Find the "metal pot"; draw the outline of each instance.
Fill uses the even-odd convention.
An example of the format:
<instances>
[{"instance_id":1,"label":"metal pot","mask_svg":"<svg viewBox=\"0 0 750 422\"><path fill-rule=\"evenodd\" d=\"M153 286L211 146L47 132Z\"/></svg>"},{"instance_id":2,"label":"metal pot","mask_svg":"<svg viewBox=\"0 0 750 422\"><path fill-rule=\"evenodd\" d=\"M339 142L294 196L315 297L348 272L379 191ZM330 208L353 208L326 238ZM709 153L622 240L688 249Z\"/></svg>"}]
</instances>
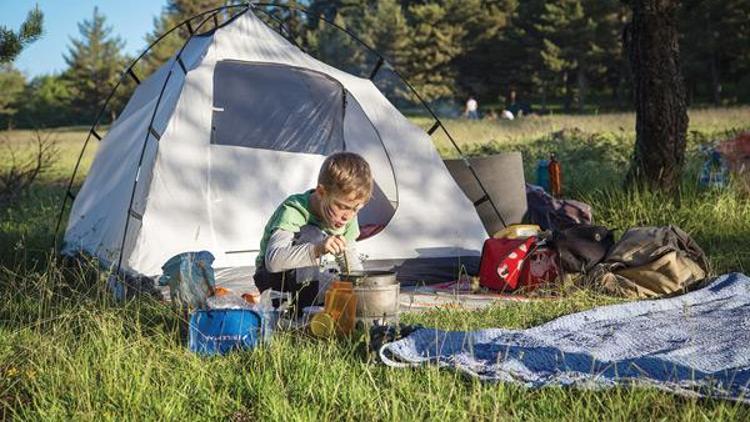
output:
<instances>
[{"instance_id":1,"label":"metal pot","mask_svg":"<svg viewBox=\"0 0 750 422\"><path fill-rule=\"evenodd\" d=\"M346 274L341 274L341 280L353 282L353 290L357 299L357 308L356 315L358 319L368 320L377 319L389 319L397 316L399 312L399 293L400 287L396 277L396 273L389 271L359 271Z\"/></svg>"}]
</instances>

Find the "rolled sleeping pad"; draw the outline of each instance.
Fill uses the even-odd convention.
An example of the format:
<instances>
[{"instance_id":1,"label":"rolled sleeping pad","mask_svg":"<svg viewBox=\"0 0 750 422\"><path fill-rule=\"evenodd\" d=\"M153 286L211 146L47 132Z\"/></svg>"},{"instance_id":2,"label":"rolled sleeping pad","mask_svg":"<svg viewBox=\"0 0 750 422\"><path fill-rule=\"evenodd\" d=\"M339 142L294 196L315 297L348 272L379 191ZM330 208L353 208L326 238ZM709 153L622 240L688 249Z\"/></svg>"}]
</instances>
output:
<instances>
[{"instance_id":1,"label":"rolled sleeping pad","mask_svg":"<svg viewBox=\"0 0 750 422\"><path fill-rule=\"evenodd\" d=\"M492 202L486 199L483 191L469 169L461 159L444 160L446 166L451 174L470 201L474 203L480 218L489 236L505 227L492 205L493 203L507 225L521 223L527 211L527 204L522 154L518 152L508 152L485 157L470 158L469 162L473 168Z\"/></svg>"}]
</instances>

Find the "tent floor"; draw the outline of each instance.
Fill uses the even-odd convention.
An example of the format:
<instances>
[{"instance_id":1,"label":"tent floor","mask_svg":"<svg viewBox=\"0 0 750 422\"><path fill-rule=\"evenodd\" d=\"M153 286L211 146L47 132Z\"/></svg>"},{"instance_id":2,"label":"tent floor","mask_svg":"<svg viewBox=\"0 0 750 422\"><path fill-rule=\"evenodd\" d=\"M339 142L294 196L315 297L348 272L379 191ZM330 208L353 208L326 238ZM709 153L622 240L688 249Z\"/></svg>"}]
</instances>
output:
<instances>
[{"instance_id":1,"label":"tent floor","mask_svg":"<svg viewBox=\"0 0 750 422\"><path fill-rule=\"evenodd\" d=\"M503 302L514 302L536 300L531 298L519 295L503 294L488 292L472 293L459 283L432 284L408 285L410 283L402 283L400 298L401 312L419 312L437 308L466 309L479 309ZM218 286L226 288L237 294L249 293L258 295L258 291L254 284L252 276L254 272L254 267L242 267L215 269L215 275ZM169 292L165 291L165 298Z\"/></svg>"}]
</instances>

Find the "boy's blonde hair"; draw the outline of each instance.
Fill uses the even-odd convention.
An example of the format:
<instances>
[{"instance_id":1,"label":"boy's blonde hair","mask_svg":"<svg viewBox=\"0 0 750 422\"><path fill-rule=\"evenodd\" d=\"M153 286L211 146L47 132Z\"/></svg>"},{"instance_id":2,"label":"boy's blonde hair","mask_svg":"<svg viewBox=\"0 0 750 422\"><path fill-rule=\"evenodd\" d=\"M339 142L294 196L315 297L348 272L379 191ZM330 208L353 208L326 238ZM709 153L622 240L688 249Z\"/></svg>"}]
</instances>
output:
<instances>
[{"instance_id":1,"label":"boy's blonde hair","mask_svg":"<svg viewBox=\"0 0 750 422\"><path fill-rule=\"evenodd\" d=\"M347 196L354 192L358 199L370 200L373 182L369 164L360 155L350 152L339 152L331 155L326 158L321 167L318 178L318 183L324 187L328 191L337 196Z\"/></svg>"}]
</instances>

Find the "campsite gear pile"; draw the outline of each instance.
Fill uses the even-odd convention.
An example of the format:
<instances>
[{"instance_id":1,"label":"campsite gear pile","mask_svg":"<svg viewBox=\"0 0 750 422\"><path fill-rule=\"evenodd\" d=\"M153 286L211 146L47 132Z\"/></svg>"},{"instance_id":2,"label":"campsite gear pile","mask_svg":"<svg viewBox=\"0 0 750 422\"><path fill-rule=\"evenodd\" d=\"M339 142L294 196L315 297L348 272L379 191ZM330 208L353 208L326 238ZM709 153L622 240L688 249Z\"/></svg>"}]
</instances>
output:
<instances>
[{"instance_id":1,"label":"campsite gear pile","mask_svg":"<svg viewBox=\"0 0 750 422\"><path fill-rule=\"evenodd\" d=\"M698 150L704 155L704 160L698 180L699 186L706 188L723 188L727 185L728 179L728 168L725 160L717 148L711 146L701 145Z\"/></svg>"},{"instance_id":2,"label":"campsite gear pile","mask_svg":"<svg viewBox=\"0 0 750 422\"><path fill-rule=\"evenodd\" d=\"M686 233L678 227L670 225L665 227L640 227L629 229L615 245L610 249L605 258L590 271L586 278L588 284L612 295L631 298L650 298L685 291L709 275L709 265L705 254L695 241Z\"/></svg>"},{"instance_id":3,"label":"campsite gear pile","mask_svg":"<svg viewBox=\"0 0 750 422\"><path fill-rule=\"evenodd\" d=\"M562 164L557 159L555 154L552 154L549 160L538 160L536 171L536 184L543 189L552 193L555 198L558 198L562 196L562 188L563 184L562 180Z\"/></svg>"},{"instance_id":4,"label":"campsite gear pile","mask_svg":"<svg viewBox=\"0 0 750 422\"><path fill-rule=\"evenodd\" d=\"M494 233L509 225L521 223L527 212L526 187L522 154L516 151L471 158L445 160L445 166L456 181L465 195L474 206L486 231L483 235L482 241L487 233ZM478 183L477 176L482 183ZM431 221L431 226L435 223ZM455 277L455 272L451 275Z\"/></svg>"},{"instance_id":5,"label":"campsite gear pile","mask_svg":"<svg viewBox=\"0 0 750 422\"><path fill-rule=\"evenodd\" d=\"M639 227L630 229L616 243L612 231L603 226L587 225L573 225L564 229L548 231L526 237L509 238L505 237L487 239L483 248L479 275L480 283L485 287L499 292L519 291L528 292L542 285L556 282L565 274L580 274L579 283L596 289L610 295L632 298L649 298L687 291L692 286L706 278L710 272L707 259L703 251L691 237L676 226L656 227ZM512 229L502 233L513 233Z\"/></svg>"},{"instance_id":6,"label":"campsite gear pile","mask_svg":"<svg viewBox=\"0 0 750 422\"><path fill-rule=\"evenodd\" d=\"M479 276L481 285L490 289L503 292L519 290L530 291L542 284L553 282L558 278L559 272L554 251L546 246L543 240L535 236L530 236L512 239L506 238L493 238L486 240L483 248Z\"/></svg>"},{"instance_id":7,"label":"campsite gear pile","mask_svg":"<svg viewBox=\"0 0 750 422\"><path fill-rule=\"evenodd\" d=\"M322 337L330 337L336 334L344 336L349 335L353 332L356 320L357 301L357 297L354 293L353 287L353 283L348 281L334 281L329 287L325 294L324 311L314 315L310 322L310 330L315 336Z\"/></svg>"},{"instance_id":8,"label":"campsite gear pile","mask_svg":"<svg viewBox=\"0 0 750 422\"><path fill-rule=\"evenodd\" d=\"M750 132L744 132L731 139L722 142L717 145L716 149L721 155L722 162L725 162L728 168L735 176L740 185L746 192L750 192Z\"/></svg>"},{"instance_id":9,"label":"campsite gear pile","mask_svg":"<svg viewBox=\"0 0 750 422\"><path fill-rule=\"evenodd\" d=\"M361 324L365 327L397 323L400 312L400 302L399 298L400 286L396 278L396 273L389 271L357 271L339 274L340 279L332 283L325 294L325 302L323 311L314 315L309 324L311 332L318 337L330 337L335 334L344 336L351 335L356 325Z\"/></svg>"},{"instance_id":10,"label":"campsite gear pile","mask_svg":"<svg viewBox=\"0 0 750 422\"><path fill-rule=\"evenodd\" d=\"M582 202L568 199L558 199L546 192L544 188L526 183L526 198L528 206L528 220L546 230L550 230L559 229L578 224L591 224L593 219L591 206Z\"/></svg>"},{"instance_id":11,"label":"campsite gear pile","mask_svg":"<svg viewBox=\"0 0 750 422\"><path fill-rule=\"evenodd\" d=\"M191 308L205 308L207 298L214 295L215 279L212 264L215 257L207 251L181 253L171 258L162 266L162 274L159 278L159 286L169 286L170 298L174 304Z\"/></svg>"},{"instance_id":12,"label":"campsite gear pile","mask_svg":"<svg viewBox=\"0 0 750 422\"><path fill-rule=\"evenodd\" d=\"M162 267L163 273L159 280L160 285L169 287L173 306L190 310L189 327L189 349L196 353L205 355L224 354L237 349L250 349L256 347L261 341L266 342L270 341L274 329L288 302L278 309L271 307L271 291L264 292L259 300L250 295L237 295L227 289L215 286L214 271L212 265L214 259L211 253L207 251L181 253L169 259Z\"/></svg>"}]
</instances>

